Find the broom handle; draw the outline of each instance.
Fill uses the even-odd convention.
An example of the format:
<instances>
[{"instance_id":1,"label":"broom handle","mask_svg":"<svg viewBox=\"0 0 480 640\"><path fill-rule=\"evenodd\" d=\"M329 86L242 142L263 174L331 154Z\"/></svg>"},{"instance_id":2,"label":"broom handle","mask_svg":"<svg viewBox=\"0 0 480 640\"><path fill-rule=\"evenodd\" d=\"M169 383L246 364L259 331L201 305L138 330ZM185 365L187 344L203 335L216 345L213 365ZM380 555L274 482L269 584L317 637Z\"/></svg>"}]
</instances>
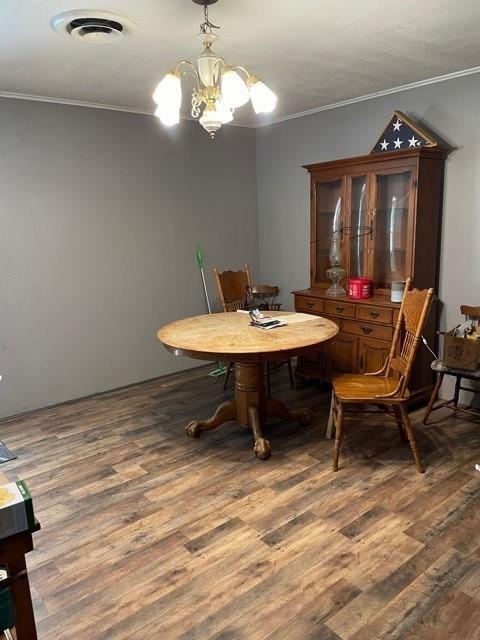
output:
<instances>
[{"instance_id":1,"label":"broom handle","mask_svg":"<svg viewBox=\"0 0 480 640\"><path fill-rule=\"evenodd\" d=\"M200 269L203 285L208 311L210 315L212 313L206 285L203 268L202 266Z\"/></svg>"}]
</instances>

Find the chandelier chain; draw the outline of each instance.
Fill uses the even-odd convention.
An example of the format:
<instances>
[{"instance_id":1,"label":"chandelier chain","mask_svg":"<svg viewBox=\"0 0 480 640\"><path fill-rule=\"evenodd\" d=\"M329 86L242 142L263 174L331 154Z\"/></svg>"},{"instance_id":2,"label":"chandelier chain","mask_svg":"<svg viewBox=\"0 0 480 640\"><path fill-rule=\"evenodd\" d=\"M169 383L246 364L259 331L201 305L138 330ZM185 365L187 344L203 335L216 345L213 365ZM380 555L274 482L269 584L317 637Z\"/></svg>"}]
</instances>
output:
<instances>
[{"instance_id":1,"label":"chandelier chain","mask_svg":"<svg viewBox=\"0 0 480 640\"><path fill-rule=\"evenodd\" d=\"M204 21L200 26L201 33L207 33L207 30L209 33L213 33L212 29L220 29L220 27L216 25L215 25L209 20L208 13L208 4L206 1L203 6L204 10Z\"/></svg>"}]
</instances>

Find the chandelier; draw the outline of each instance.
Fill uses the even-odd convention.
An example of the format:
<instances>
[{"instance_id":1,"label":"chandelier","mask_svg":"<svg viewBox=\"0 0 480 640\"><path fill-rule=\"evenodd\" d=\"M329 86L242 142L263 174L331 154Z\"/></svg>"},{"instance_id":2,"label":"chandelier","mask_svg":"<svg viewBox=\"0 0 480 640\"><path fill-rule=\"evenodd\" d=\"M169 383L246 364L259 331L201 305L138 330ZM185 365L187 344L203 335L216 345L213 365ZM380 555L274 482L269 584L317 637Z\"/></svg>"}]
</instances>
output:
<instances>
[{"instance_id":1,"label":"chandelier","mask_svg":"<svg viewBox=\"0 0 480 640\"><path fill-rule=\"evenodd\" d=\"M214 52L212 47L218 37L212 30L220 28L210 22L208 15L208 6L218 0L192 0L197 4L203 5L204 21L200 26L200 32L197 37L202 41L204 48L197 61L197 66L186 60L181 60L170 73L167 73L158 85L153 95L153 100L158 104L155 114L165 126L171 126L179 123L182 98L181 78L185 76L193 76L195 83L191 98L191 114L213 138L222 125L232 121L234 111L251 100L254 111L258 114L271 112L276 107L277 97L264 83L241 66L227 64L225 60Z\"/></svg>"}]
</instances>

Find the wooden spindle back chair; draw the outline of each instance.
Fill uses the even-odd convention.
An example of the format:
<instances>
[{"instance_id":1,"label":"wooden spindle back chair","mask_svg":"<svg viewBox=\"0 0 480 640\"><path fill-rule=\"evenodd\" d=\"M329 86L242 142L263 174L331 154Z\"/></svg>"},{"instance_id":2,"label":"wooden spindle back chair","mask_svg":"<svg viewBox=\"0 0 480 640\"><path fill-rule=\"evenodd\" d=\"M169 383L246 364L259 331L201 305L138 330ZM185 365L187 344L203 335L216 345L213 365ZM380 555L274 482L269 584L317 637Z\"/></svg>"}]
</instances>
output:
<instances>
[{"instance_id":1,"label":"wooden spindle back chair","mask_svg":"<svg viewBox=\"0 0 480 640\"><path fill-rule=\"evenodd\" d=\"M265 285L259 284L255 284L247 287L247 304L249 308L257 308L261 310L274 311L279 311L281 306L277 299L279 292L278 286Z\"/></svg>"},{"instance_id":2,"label":"wooden spindle back chair","mask_svg":"<svg viewBox=\"0 0 480 640\"><path fill-rule=\"evenodd\" d=\"M464 314L465 320L472 319L478 326L480 323L480 306L461 305L460 310L461 314Z\"/></svg>"},{"instance_id":3,"label":"wooden spindle back chair","mask_svg":"<svg viewBox=\"0 0 480 640\"><path fill-rule=\"evenodd\" d=\"M244 270L236 271L229 270L220 272L215 268L214 271L223 311L230 312L246 308L246 298L248 288L252 286L251 278L248 264L244 264Z\"/></svg>"},{"instance_id":4,"label":"wooden spindle back chair","mask_svg":"<svg viewBox=\"0 0 480 640\"><path fill-rule=\"evenodd\" d=\"M433 294L433 289L419 290L411 288L412 279L408 277L389 354L385 363L380 371L364 375L383 375L390 377L395 371L399 377L399 381L395 390L388 395L392 397L405 397L408 393L408 384L417 351L421 341L422 333L429 311ZM399 351L399 344L403 334L403 341Z\"/></svg>"},{"instance_id":5,"label":"wooden spindle back chair","mask_svg":"<svg viewBox=\"0 0 480 640\"><path fill-rule=\"evenodd\" d=\"M360 374L335 374L332 380L332 400L331 417L329 423L335 427L335 448L333 468L337 472L344 419L357 420L365 420L362 414L376 414L381 413L397 422L402 440L408 441L419 472L423 471L411 424L408 416L407 403L409 397L408 384L433 296L433 289L421 290L412 289L412 279L408 277L389 354L382 369L374 373ZM371 404L380 408L360 410L356 407Z\"/></svg>"}]
</instances>

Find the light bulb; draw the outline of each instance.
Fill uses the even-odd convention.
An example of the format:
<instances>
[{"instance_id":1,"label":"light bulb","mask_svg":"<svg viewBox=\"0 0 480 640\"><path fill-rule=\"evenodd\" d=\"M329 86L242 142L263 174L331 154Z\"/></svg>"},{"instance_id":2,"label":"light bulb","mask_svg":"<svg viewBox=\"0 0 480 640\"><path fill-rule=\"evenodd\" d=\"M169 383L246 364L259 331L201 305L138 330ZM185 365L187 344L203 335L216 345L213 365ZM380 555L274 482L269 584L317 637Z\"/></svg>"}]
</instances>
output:
<instances>
[{"instance_id":1,"label":"light bulb","mask_svg":"<svg viewBox=\"0 0 480 640\"><path fill-rule=\"evenodd\" d=\"M165 109L180 109L182 97L180 77L175 73L167 73L157 86L153 95L153 99L157 104L165 107Z\"/></svg>"},{"instance_id":2,"label":"light bulb","mask_svg":"<svg viewBox=\"0 0 480 640\"><path fill-rule=\"evenodd\" d=\"M155 112L155 116L160 119L163 125L168 126L172 126L179 123L180 117L180 113L179 109L167 109L163 106L159 105Z\"/></svg>"},{"instance_id":3,"label":"light bulb","mask_svg":"<svg viewBox=\"0 0 480 640\"><path fill-rule=\"evenodd\" d=\"M234 109L246 104L250 98L250 94L245 83L239 75L239 74L232 69L227 69L222 75L222 100L227 107Z\"/></svg>"},{"instance_id":4,"label":"light bulb","mask_svg":"<svg viewBox=\"0 0 480 640\"><path fill-rule=\"evenodd\" d=\"M277 97L263 82L252 76L247 80L247 82L253 107L256 113L268 113L274 110L277 102Z\"/></svg>"}]
</instances>

